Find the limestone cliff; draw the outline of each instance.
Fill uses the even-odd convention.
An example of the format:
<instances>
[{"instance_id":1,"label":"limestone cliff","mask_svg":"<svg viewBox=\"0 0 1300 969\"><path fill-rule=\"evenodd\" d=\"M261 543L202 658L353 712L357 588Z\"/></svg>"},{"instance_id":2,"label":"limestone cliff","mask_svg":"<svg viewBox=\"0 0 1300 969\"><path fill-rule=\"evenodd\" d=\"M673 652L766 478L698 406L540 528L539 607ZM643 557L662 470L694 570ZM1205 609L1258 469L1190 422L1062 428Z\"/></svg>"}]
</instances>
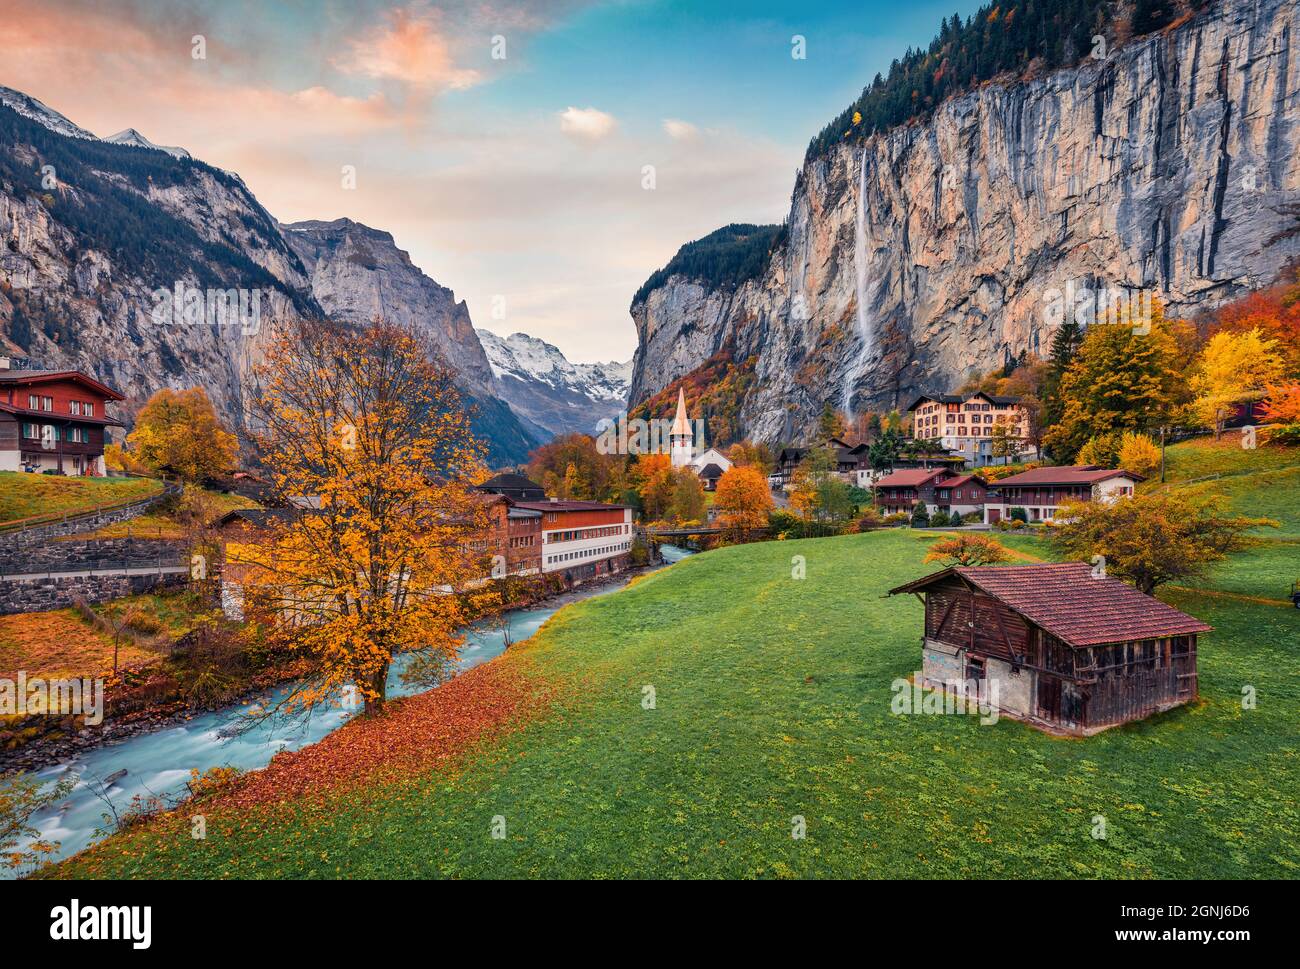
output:
<instances>
[{"instance_id":1,"label":"limestone cliff","mask_svg":"<svg viewBox=\"0 0 1300 969\"><path fill-rule=\"evenodd\" d=\"M640 336L630 397L634 406L729 344L736 358L757 357L755 380L741 407L743 431L769 441L805 435L827 399L845 410L888 409L920 391L941 391L1016 356L1045 351L1056 323L1046 310L1057 295L1084 286L1155 295L1184 314L1269 282L1300 253L1300 59L1290 48L1300 33L1300 7L1291 0L1221 0L1195 18L1047 76L991 83L942 103L925 119L843 144L808 160L798 175L788 220L763 271L736 286L712 287L681 273L659 281L630 308Z\"/></svg>"}]
</instances>

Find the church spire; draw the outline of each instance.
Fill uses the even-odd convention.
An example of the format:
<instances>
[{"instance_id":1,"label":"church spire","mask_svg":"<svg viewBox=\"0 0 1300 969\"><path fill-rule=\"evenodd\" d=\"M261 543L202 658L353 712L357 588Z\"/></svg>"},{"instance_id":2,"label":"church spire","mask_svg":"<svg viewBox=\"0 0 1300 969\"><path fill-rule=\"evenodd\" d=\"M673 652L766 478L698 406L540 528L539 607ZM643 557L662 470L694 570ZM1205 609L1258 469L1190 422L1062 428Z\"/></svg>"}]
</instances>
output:
<instances>
[{"instance_id":1,"label":"church spire","mask_svg":"<svg viewBox=\"0 0 1300 969\"><path fill-rule=\"evenodd\" d=\"M684 393L684 388L679 388L679 398L674 421L670 433L670 437L684 436L691 437L693 433L686 412L686 403Z\"/></svg>"}]
</instances>

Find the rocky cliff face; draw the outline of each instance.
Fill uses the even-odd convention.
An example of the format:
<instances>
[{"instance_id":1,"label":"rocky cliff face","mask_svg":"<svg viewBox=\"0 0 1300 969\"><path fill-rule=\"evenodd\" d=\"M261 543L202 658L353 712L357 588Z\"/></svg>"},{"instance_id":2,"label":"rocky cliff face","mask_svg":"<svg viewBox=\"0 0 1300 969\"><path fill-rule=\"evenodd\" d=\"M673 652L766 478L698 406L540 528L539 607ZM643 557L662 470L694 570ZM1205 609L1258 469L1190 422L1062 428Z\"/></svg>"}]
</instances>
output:
<instances>
[{"instance_id":1,"label":"rocky cliff face","mask_svg":"<svg viewBox=\"0 0 1300 969\"><path fill-rule=\"evenodd\" d=\"M730 343L737 358L757 356L756 381L741 407L744 433L770 441L807 434L826 400L853 412L904 405L915 392L940 391L1023 353L1044 352L1061 317L1050 310L1087 289L1157 296L1176 312L1189 313L1270 281L1300 250L1300 58L1291 45L1300 35L1300 9L1290 0L1223 0L1195 19L1070 69L1032 80L993 84L942 103L928 119L840 146L804 165L797 180L787 229L763 273L732 290L716 290L674 275L631 307L639 336L631 395L634 406Z\"/></svg>"},{"instance_id":2,"label":"rocky cliff face","mask_svg":"<svg viewBox=\"0 0 1300 969\"><path fill-rule=\"evenodd\" d=\"M495 465L522 461L542 436L524 427L501 397L487 358L472 324L467 305L412 264L409 254L397 247L391 234L345 218L330 222L310 221L281 226L289 243L309 274L312 292L328 316L360 325L377 316L396 323L429 331L474 409L473 427L490 444L488 460Z\"/></svg>"},{"instance_id":3,"label":"rocky cliff face","mask_svg":"<svg viewBox=\"0 0 1300 969\"><path fill-rule=\"evenodd\" d=\"M606 418L614 419L626 406L632 363L573 364L555 346L523 333L515 333L505 339L487 330L477 330L477 334L487 355L499 394L519 416L538 428L546 438L571 433L593 433L599 421Z\"/></svg>"},{"instance_id":4,"label":"rocky cliff face","mask_svg":"<svg viewBox=\"0 0 1300 969\"><path fill-rule=\"evenodd\" d=\"M107 381L129 397L115 412L129 418L157 388L203 385L226 417L238 422L243 378L275 326L294 315L319 312L304 271L271 218L237 177L197 162L132 145L104 143L33 100L6 90L0 101L0 328L8 354L23 355L48 368L77 368ZM207 300L209 289L226 294L232 289L245 293L247 314L206 311L222 302ZM250 308L254 292L259 312L254 322Z\"/></svg>"},{"instance_id":5,"label":"rocky cliff face","mask_svg":"<svg viewBox=\"0 0 1300 969\"><path fill-rule=\"evenodd\" d=\"M494 379L464 303L422 273L385 233L345 220L280 227L238 177L192 159L183 149L159 148L133 130L102 140L24 94L0 87L0 325L4 354L26 356L45 368L79 368L122 390L129 398L114 411L126 421L160 387L204 386L227 421L239 427L244 381L275 328L293 317L326 315L358 323L376 315L429 328L477 413L474 428L489 442L489 460L498 465L522 460L536 443L505 404L496 398ZM223 312L224 295L233 290L249 311L255 300L259 315Z\"/></svg>"}]
</instances>

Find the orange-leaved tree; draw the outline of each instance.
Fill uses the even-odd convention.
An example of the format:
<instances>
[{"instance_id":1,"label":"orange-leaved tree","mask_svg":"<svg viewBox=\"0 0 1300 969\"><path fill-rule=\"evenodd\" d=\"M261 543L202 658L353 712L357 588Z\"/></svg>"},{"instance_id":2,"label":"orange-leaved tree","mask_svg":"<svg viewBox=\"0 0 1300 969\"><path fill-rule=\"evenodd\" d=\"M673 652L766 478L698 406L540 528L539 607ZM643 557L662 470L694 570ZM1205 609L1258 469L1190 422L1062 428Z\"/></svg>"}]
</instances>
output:
<instances>
[{"instance_id":1,"label":"orange-leaved tree","mask_svg":"<svg viewBox=\"0 0 1300 969\"><path fill-rule=\"evenodd\" d=\"M245 614L262 623L279 643L311 661L314 674L276 709L300 713L342 694L364 699L367 715L382 709L390 669L398 653L412 653L406 679L430 686L449 676L463 639L458 630L468 621L495 606L495 593L482 590L489 525L484 501L469 485L483 477L482 452L449 372L439 364L426 340L403 327L377 320L359 329L311 321L292 325L277 339L256 371L255 398L250 403L255 441L279 493L303 498L308 508L257 539L226 553L244 573Z\"/></svg>"},{"instance_id":2,"label":"orange-leaved tree","mask_svg":"<svg viewBox=\"0 0 1300 969\"><path fill-rule=\"evenodd\" d=\"M127 451L123 461L134 459L153 471L174 474L187 481L196 483L234 469L238 456L238 446L235 436L223 426L205 390L200 386L185 390L161 389L153 395L136 416L134 430L126 437Z\"/></svg>"},{"instance_id":3,"label":"orange-leaved tree","mask_svg":"<svg viewBox=\"0 0 1300 969\"><path fill-rule=\"evenodd\" d=\"M743 466L737 465L726 470L719 479L716 488L714 505L718 510L720 523L726 530L741 534L766 527L773 502L767 481L761 470L754 466Z\"/></svg>"},{"instance_id":4,"label":"orange-leaved tree","mask_svg":"<svg viewBox=\"0 0 1300 969\"><path fill-rule=\"evenodd\" d=\"M927 562L940 561L949 566L977 566L1001 563L1009 560L1011 556L1007 548L989 536L984 534L962 532L949 538L942 539L930 546L923 561Z\"/></svg>"}]
</instances>

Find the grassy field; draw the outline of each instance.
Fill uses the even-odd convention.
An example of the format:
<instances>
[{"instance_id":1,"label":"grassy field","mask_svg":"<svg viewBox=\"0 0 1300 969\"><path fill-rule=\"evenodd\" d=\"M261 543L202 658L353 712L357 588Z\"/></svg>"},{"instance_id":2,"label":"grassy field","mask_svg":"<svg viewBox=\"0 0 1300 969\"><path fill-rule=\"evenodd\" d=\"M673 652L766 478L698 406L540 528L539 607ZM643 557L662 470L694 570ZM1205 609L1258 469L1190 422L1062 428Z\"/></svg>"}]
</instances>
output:
<instances>
[{"instance_id":1,"label":"grassy field","mask_svg":"<svg viewBox=\"0 0 1300 969\"><path fill-rule=\"evenodd\" d=\"M1300 694L1294 670L1300 611L1171 589L1169 601L1217 626L1200 647L1201 702L1084 740L1058 739L1006 719L988 727L967 716L892 716L890 683L918 666L921 607L911 596L884 598L886 589L932 569L920 561L932 536L890 529L862 535L727 548L686 559L620 593L575 604L493 664L544 685L550 704L542 714L477 744L450 765L415 776L241 806L235 798L206 804L207 841L191 839L188 808L135 828L55 868L50 875L124 877L918 877L1296 877L1300 868ZM1035 537L1007 539L1025 556L1048 554ZM1258 691L1257 709L1241 709L1246 686ZM407 706L396 704L387 714L398 731ZM1107 822L1106 840L1090 836L1098 814ZM806 822L806 839L792 838L796 817ZM317 747L346 741L353 724ZM791 577L802 555L807 578Z\"/></svg>"},{"instance_id":2,"label":"grassy field","mask_svg":"<svg viewBox=\"0 0 1300 969\"><path fill-rule=\"evenodd\" d=\"M11 677L21 668L30 677L73 677L98 676L113 669L113 637L95 628L72 609L0 616L0 676ZM129 637L123 636L119 641L118 660L121 667L132 667L157 659L157 653L136 647Z\"/></svg>"},{"instance_id":3,"label":"grassy field","mask_svg":"<svg viewBox=\"0 0 1300 969\"><path fill-rule=\"evenodd\" d=\"M99 506L129 502L162 492L162 483L155 480L138 478L98 478L45 475L15 472L0 472L0 526L33 516L52 517L90 512Z\"/></svg>"},{"instance_id":4,"label":"grassy field","mask_svg":"<svg viewBox=\"0 0 1300 969\"><path fill-rule=\"evenodd\" d=\"M113 539L131 536L140 538L179 539L186 537L186 529L165 509L151 511L125 522L111 524L76 538ZM255 501L235 493L224 493L206 488L202 489L210 506L214 520L233 510L259 507Z\"/></svg>"}]
</instances>

